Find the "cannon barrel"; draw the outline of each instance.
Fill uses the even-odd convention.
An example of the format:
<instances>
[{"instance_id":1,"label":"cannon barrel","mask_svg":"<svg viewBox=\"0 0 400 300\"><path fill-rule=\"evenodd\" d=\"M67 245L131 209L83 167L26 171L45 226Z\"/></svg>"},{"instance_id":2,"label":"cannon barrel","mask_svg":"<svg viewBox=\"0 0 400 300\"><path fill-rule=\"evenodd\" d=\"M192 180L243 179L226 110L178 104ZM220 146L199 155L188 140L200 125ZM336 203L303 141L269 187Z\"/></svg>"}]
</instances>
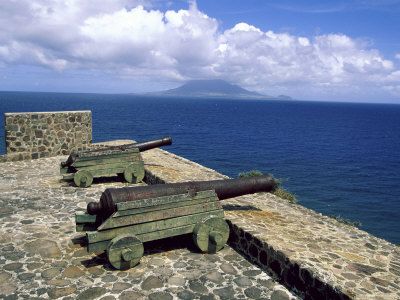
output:
<instances>
[{"instance_id":1,"label":"cannon barrel","mask_svg":"<svg viewBox=\"0 0 400 300\"><path fill-rule=\"evenodd\" d=\"M140 153L141 152L155 148L167 145L171 145L172 143L172 138L170 137L166 137L161 139L151 141L133 144L131 147L135 147L139 149Z\"/></svg>"},{"instance_id":2,"label":"cannon barrel","mask_svg":"<svg viewBox=\"0 0 400 300\"><path fill-rule=\"evenodd\" d=\"M163 137L165 138L145 142L139 143L133 143L116 146L112 146L102 147L97 149L93 149L80 152L83 154L86 153L91 153L108 151L117 150L121 150L121 151L132 148L138 148L140 152L144 152L144 151L163 146L172 144L172 138L170 137Z\"/></svg>"},{"instance_id":3,"label":"cannon barrel","mask_svg":"<svg viewBox=\"0 0 400 300\"><path fill-rule=\"evenodd\" d=\"M78 157L83 156L100 154L105 153L109 151L122 151L127 150L133 148L138 148L140 152L163 146L172 144L172 137L164 137L164 138L156 140L146 142L138 143L134 143L116 146L111 146L103 147L96 149L91 149L73 153L72 152L66 161L61 163L61 167L67 167L73 164Z\"/></svg>"},{"instance_id":4,"label":"cannon barrel","mask_svg":"<svg viewBox=\"0 0 400 300\"><path fill-rule=\"evenodd\" d=\"M278 184L276 180L270 176L258 176L256 177L206 181L160 184L138 187L109 188L104 191L99 202L90 202L87 207L87 212L92 215L100 215L106 218L116 211L116 204L120 202L134 201L136 200L188 193L194 193L207 190L215 190L219 200L222 200L238 196L260 192L269 192L275 190Z\"/></svg>"}]
</instances>

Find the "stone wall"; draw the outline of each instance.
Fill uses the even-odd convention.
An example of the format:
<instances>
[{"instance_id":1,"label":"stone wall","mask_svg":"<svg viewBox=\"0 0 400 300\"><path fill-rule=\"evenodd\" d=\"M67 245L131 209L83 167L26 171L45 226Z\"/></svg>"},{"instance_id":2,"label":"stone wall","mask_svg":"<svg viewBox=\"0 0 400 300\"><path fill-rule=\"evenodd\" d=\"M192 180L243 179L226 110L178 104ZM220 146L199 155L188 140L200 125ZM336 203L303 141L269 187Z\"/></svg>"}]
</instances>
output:
<instances>
[{"instance_id":1,"label":"stone wall","mask_svg":"<svg viewBox=\"0 0 400 300\"><path fill-rule=\"evenodd\" d=\"M258 193L222 201L226 219L231 229L229 245L273 276L282 284L304 299L372 299L377 300L400 299L400 247L373 236L357 228L350 226L301 206L292 203L268 193ZM154 149L142 153L146 170L146 183L167 183L197 180L210 180L228 178L222 174L193 162L160 149Z\"/></svg>"},{"instance_id":2,"label":"stone wall","mask_svg":"<svg viewBox=\"0 0 400 300\"><path fill-rule=\"evenodd\" d=\"M59 112L40 112L18 113L5 113L4 117L6 134L5 133L6 154L0 160L17 161L15 160L34 159L52 156L69 154L73 150L80 150L90 146L92 139L92 120L90 111L63 111Z\"/></svg>"}]
</instances>

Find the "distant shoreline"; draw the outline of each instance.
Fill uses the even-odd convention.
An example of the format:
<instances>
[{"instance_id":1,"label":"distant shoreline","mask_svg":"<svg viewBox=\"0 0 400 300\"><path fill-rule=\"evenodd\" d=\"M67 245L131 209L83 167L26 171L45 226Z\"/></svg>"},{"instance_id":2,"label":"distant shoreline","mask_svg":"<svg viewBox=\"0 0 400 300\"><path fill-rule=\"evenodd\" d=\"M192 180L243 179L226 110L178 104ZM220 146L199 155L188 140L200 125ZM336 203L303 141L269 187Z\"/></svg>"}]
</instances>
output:
<instances>
[{"instance_id":1,"label":"distant shoreline","mask_svg":"<svg viewBox=\"0 0 400 300\"><path fill-rule=\"evenodd\" d=\"M392 105L400 105L400 99L396 102L390 102L368 101L360 101L360 102L353 100L328 100L298 99L285 100L277 99L238 98L234 99L229 97L223 98L220 97L216 98L207 97L203 97L203 99L228 100L247 100L251 101L253 100L262 101L266 101L271 100L271 101L294 102L321 103L328 103L351 104L359 104ZM142 94L138 93L122 93L88 92L83 92L49 91L14 91L4 90L0 91L0 95L8 93L41 94L60 94L67 95L65 94L78 95L100 95L113 96L111 95L120 96L145 97L151 98L152 96L147 94L145 93ZM177 98L184 99L182 98L193 99L200 99L200 97L193 97L161 96L154 96L152 98L167 98L169 99L173 98Z\"/></svg>"}]
</instances>

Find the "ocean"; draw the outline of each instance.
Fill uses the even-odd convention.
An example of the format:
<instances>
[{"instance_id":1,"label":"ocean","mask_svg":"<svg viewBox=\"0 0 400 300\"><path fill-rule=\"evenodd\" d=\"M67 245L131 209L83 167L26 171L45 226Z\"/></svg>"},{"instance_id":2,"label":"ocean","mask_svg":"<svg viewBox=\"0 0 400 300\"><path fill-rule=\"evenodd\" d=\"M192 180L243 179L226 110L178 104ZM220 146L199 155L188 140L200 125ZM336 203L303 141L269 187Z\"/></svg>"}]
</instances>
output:
<instances>
[{"instance_id":1,"label":"ocean","mask_svg":"<svg viewBox=\"0 0 400 300\"><path fill-rule=\"evenodd\" d=\"M285 188L296 195L301 205L325 214L339 217L361 223L360 228L394 243L400 244L400 105L311 102L214 99L181 99L146 97L129 95L79 94L12 92L0 92L0 122L4 125L3 112L78 110L91 110L93 114L93 142L117 139L132 139L144 141L168 135L173 136L173 144L165 149L233 177L242 172L256 169L264 173L270 173L282 180ZM5 153L4 130L0 128L0 153Z\"/></svg>"}]
</instances>

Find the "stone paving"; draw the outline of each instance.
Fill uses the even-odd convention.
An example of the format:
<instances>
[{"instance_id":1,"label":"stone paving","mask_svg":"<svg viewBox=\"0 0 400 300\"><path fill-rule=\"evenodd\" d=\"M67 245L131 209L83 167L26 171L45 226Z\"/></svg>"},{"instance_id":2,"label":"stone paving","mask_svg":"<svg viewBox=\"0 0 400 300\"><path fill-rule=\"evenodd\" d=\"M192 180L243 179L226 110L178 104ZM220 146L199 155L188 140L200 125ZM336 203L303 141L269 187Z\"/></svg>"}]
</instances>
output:
<instances>
[{"instance_id":1,"label":"stone paving","mask_svg":"<svg viewBox=\"0 0 400 300\"><path fill-rule=\"evenodd\" d=\"M235 299L296 299L296 297L264 271L244 258L228 246L213 256L198 253L191 242L190 237L181 237L145 244L145 255L138 266L128 271L118 271L111 269L104 254L95 255L87 253L83 245L82 235L75 233L74 214L77 209L84 210L88 202L97 201L105 188L128 185L115 178L95 181L93 185L86 189L77 188L66 182L60 182L59 163L67 157L55 157L28 161L0 163L0 299L43 299L50 298L79 299ZM165 172L180 174L178 170L169 169ZM153 165L151 169L164 168L163 165Z\"/></svg>"},{"instance_id":2,"label":"stone paving","mask_svg":"<svg viewBox=\"0 0 400 300\"><path fill-rule=\"evenodd\" d=\"M271 194L261 193L224 201L225 215L231 226L230 245L244 254L252 261L265 269L272 271L281 282L304 297L316 299L400 299L400 247L378 238L354 227L347 225L298 205L292 204ZM160 149L154 149L143 154L148 172L148 179L154 182L174 182L194 180L205 180L227 178L215 171Z\"/></svg>"}]
</instances>

